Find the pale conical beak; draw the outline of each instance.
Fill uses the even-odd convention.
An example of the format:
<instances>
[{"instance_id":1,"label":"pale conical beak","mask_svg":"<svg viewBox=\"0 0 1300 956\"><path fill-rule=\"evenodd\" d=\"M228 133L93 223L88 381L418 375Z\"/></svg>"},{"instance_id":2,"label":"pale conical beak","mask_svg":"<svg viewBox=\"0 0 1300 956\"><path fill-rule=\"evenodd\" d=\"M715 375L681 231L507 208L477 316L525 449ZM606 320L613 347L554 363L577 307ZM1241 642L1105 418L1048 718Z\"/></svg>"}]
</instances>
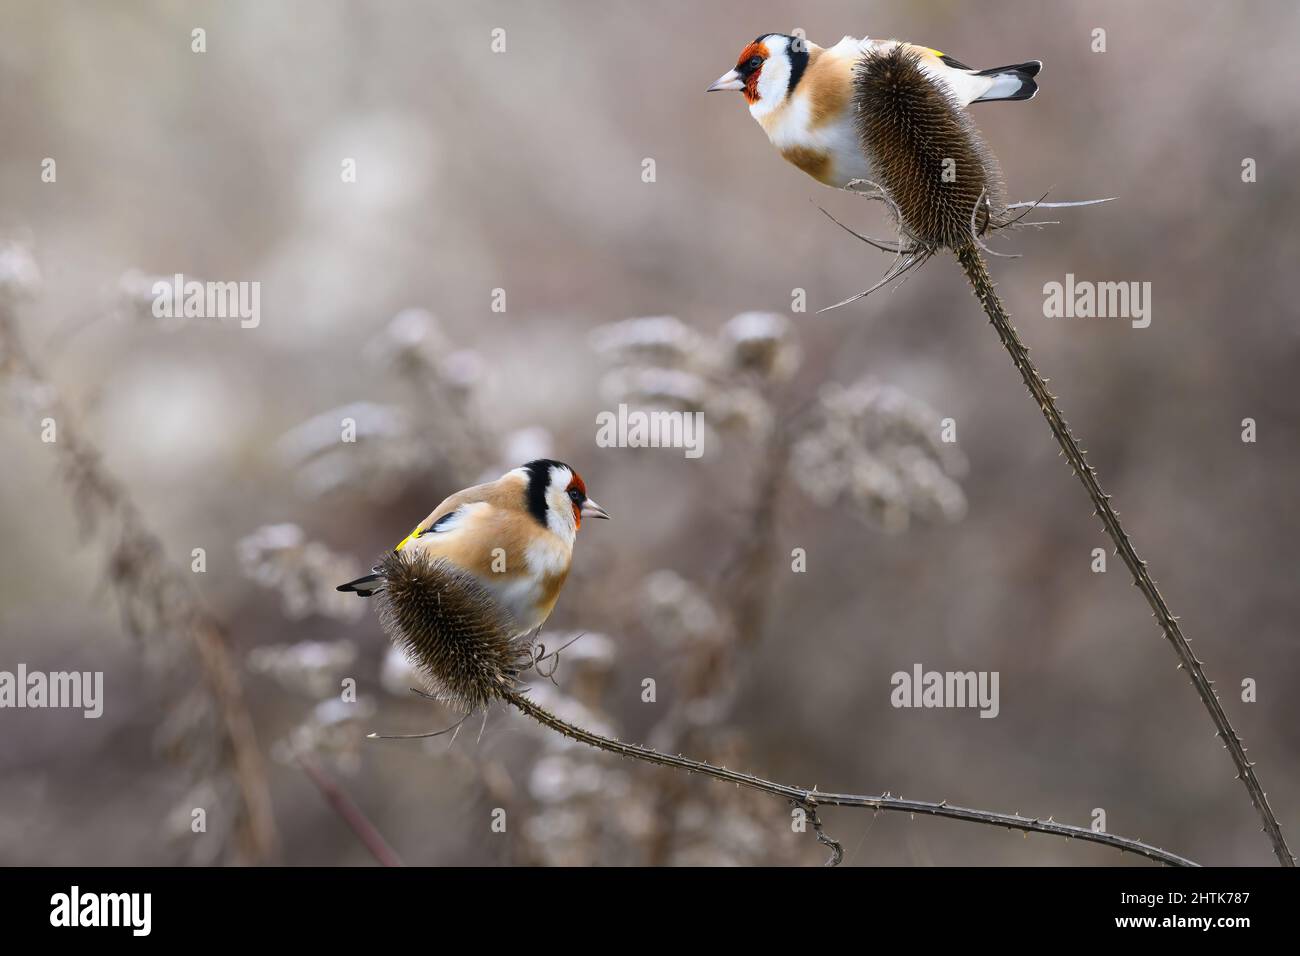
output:
<instances>
[{"instance_id":1,"label":"pale conical beak","mask_svg":"<svg viewBox=\"0 0 1300 956\"><path fill-rule=\"evenodd\" d=\"M585 518L593 518L610 519L610 515L599 505L592 499L586 498L581 508L581 515Z\"/></svg>"},{"instance_id":2,"label":"pale conical beak","mask_svg":"<svg viewBox=\"0 0 1300 956\"><path fill-rule=\"evenodd\" d=\"M733 69L721 77L711 86L705 92L722 91L738 91L744 89L744 82L739 73Z\"/></svg>"}]
</instances>

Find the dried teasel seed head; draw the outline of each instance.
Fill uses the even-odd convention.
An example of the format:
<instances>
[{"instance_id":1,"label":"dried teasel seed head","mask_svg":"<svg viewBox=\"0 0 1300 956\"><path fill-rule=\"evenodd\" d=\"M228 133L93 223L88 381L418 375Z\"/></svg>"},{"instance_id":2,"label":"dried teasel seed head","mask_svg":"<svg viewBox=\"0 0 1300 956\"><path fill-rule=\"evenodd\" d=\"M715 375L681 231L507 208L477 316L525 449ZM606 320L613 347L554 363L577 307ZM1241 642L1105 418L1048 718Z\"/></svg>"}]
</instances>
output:
<instances>
[{"instance_id":1,"label":"dried teasel seed head","mask_svg":"<svg viewBox=\"0 0 1300 956\"><path fill-rule=\"evenodd\" d=\"M754 373L766 380L785 381L796 371L801 358L791 322L783 314L770 312L744 312L735 316L723 326L721 337L727 348L732 366L737 369Z\"/></svg>"},{"instance_id":2,"label":"dried teasel seed head","mask_svg":"<svg viewBox=\"0 0 1300 956\"><path fill-rule=\"evenodd\" d=\"M532 661L530 644L509 612L472 576L440 559L433 560L417 552L402 551L387 555L379 569L385 578L385 587L376 593L381 623L393 643L401 649L431 684L433 692L466 711L482 708L513 688L517 677Z\"/></svg>"},{"instance_id":3,"label":"dried teasel seed head","mask_svg":"<svg viewBox=\"0 0 1300 956\"><path fill-rule=\"evenodd\" d=\"M703 348L703 342L695 331L673 315L632 318L600 326L591 333L590 339L593 349L613 361L672 369L686 367L696 361Z\"/></svg>"},{"instance_id":4,"label":"dried teasel seed head","mask_svg":"<svg viewBox=\"0 0 1300 956\"><path fill-rule=\"evenodd\" d=\"M1004 190L998 165L966 111L939 79L926 72L917 55L900 46L886 52L866 54L854 68L853 103L859 140L870 164L874 181L894 204L904 232L928 249L959 248L968 244L1005 210Z\"/></svg>"}]
</instances>

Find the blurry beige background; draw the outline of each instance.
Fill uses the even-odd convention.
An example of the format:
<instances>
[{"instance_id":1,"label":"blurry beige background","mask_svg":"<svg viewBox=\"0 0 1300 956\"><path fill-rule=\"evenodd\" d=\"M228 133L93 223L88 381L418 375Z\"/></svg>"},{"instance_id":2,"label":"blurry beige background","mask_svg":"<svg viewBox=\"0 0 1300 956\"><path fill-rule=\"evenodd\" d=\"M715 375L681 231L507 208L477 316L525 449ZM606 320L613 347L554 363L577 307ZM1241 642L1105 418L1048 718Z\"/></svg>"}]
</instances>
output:
<instances>
[{"instance_id":1,"label":"blurry beige background","mask_svg":"<svg viewBox=\"0 0 1300 956\"><path fill-rule=\"evenodd\" d=\"M691 718L708 730L683 748L786 782L1037 814L1087 826L1102 807L1109 827L1211 864L1270 864L1269 846L1205 714L1119 561L1091 574L1091 550L1109 543L951 258L936 259L902 286L821 316L817 310L873 283L889 262L824 219L818 203L873 235L889 235L878 208L820 186L780 160L736 95L703 93L757 34L799 28L825 46L847 33L912 38L980 67L1042 58L1039 97L973 109L1017 199L1120 197L997 245L1025 257L992 262L1004 299L1241 731L1289 839L1300 840L1300 713L1295 629L1300 418L1292 394L1300 336L1294 293L1297 122L1293 68L1300 13L1292 4L960 3L258 3L5 3L0 18L0 237L29 249L43 280L14 310L29 345L179 565L206 548L201 596L228 627L266 763L283 862L364 865L370 858L285 753L304 742L408 863L820 863L812 835L790 835L788 807L562 748L510 712L472 720L454 745L360 741L369 730L433 730L447 715L383 685L384 641L372 614L316 599L313 570L338 583L402 537L444 494L541 451L572 463L616 520L581 532L572 576L549 630L589 630L547 689L628 740L650 740L683 694L681 635L649 621L645 595L680 608L688 581L727 615L727 588L714 586L745 526L765 445L742 430L713 436L696 462L676 451L596 448L595 413L613 407L591 330L626 317L672 314L709 341L739 311L785 312L803 355L780 406L795 409L828 380L850 385L866 374L957 422L966 516L889 532L783 482L766 551L772 595L747 641L735 637L726 707ZM229 858L218 823L229 796L193 796L194 777L159 749L159 732L194 679L193 665L143 653L168 637L127 638L103 581L105 542L78 519L38 425L7 403L0 419L0 668L104 670L107 702L99 721L65 711L0 711L0 863L209 863ZM950 822L827 811L823 818L855 864L1131 864L1104 848ZM261 282L260 328L159 322L131 307L121 282L127 272ZM931 669L1000 671L1001 714L891 708L889 675L919 662ZM1042 317L1042 285L1077 278L1152 282L1153 324ZM310 457L342 407L361 402L363 427L396 431ZM393 357L414 340L447 379L438 407ZM344 676L357 680L360 708L340 719L328 705ZM258 564L283 543L305 585ZM207 799L211 833L190 833L188 809ZM808 550L808 573L788 572L793 547ZM511 813L505 835L488 826L496 806ZM1258 680L1258 703L1240 702L1244 677ZM642 678L657 679L658 703L641 702ZM1258 161L1258 183L1241 182L1242 158ZM1258 421L1258 443L1239 440L1244 417ZM192 28L206 29L207 53L191 53ZM794 288L807 289L808 312L790 312ZM57 160L57 182L40 181L43 158ZM346 157L356 158L357 183L339 179Z\"/></svg>"}]
</instances>

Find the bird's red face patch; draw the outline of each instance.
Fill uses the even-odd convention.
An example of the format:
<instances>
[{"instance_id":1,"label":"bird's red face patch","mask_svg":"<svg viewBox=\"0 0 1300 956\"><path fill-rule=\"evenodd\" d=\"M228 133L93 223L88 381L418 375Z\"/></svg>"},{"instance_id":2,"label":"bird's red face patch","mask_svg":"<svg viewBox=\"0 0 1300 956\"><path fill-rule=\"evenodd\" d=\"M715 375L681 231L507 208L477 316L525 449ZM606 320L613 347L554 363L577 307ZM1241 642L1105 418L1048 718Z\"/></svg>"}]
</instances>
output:
<instances>
[{"instance_id":1,"label":"bird's red face patch","mask_svg":"<svg viewBox=\"0 0 1300 956\"><path fill-rule=\"evenodd\" d=\"M571 501L575 520L575 526L580 528L582 507L587 497L585 484L579 475L574 474L566 489L566 493Z\"/></svg>"},{"instance_id":2,"label":"bird's red face patch","mask_svg":"<svg viewBox=\"0 0 1300 956\"><path fill-rule=\"evenodd\" d=\"M764 43L756 42L751 43L742 50L737 62L736 71L744 80L743 94L750 104L756 103L760 98L758 90L758 83L763 64L771 54Z\"/></svg>"}]
</instances>

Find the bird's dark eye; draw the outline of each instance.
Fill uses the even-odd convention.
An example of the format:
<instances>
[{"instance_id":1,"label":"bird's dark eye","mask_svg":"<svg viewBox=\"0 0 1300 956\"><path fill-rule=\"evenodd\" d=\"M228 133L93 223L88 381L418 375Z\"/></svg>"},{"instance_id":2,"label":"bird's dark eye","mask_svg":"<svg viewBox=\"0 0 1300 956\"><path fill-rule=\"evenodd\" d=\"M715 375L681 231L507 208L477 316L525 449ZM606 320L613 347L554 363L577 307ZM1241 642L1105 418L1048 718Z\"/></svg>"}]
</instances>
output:
<instances>
[{"instance_id":1,"label":"bird's dark eye","mask_svg":"<svg viewBox=\"0 0 1300 956\"><path fill-rule=\"evenodd\" d=\"M763 58L757 55L750 58L747 62L746 66L748 70L753 71L759 69L763 63Z\"/></svg>"},{"instance_id":2,"label":"bird's dark eye","mask_svg":"<svg viewBox=\"0 0 1300 956\"><path fill-rule=\"evenodd\" d=\"M575 489L568 489L568 495L575 504L581 505L584 498L582 492L575 488Z\"/></svg>"}]
</instances>

